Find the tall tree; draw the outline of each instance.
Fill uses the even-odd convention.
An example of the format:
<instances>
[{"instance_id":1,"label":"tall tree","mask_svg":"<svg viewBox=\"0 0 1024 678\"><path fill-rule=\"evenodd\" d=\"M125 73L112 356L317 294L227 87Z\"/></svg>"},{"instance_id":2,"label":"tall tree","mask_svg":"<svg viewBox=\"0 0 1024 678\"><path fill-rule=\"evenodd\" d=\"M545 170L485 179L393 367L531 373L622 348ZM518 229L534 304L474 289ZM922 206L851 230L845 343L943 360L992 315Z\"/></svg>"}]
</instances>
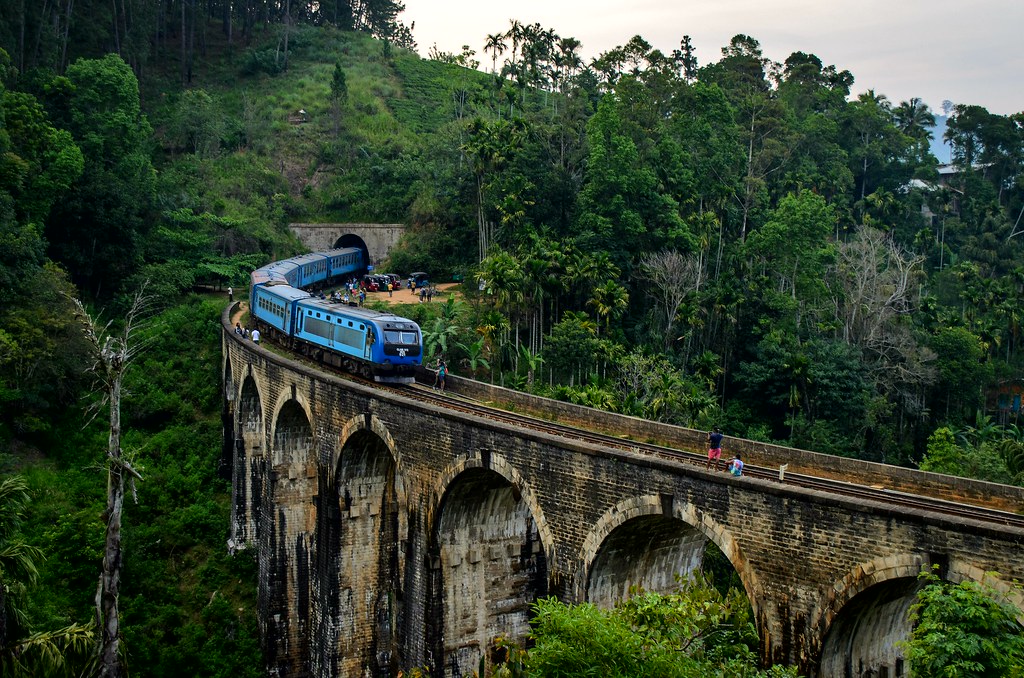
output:
<instances>
[{"instance_id":1,"label":"tall tree","mask_svg":"<svg viewBox=\"0 0 1024 678\"><path fill-rule=\"evenodd\" d=\"M122 545L122 519L126 489L130 488L134 496L136 480L143 479L133 467L131 458L121 449L121 408L123 380L126 372L146 345L137 339L148 301L142 288L136 295L125 317L122 330L116 334L110 332L110 325L102 326L88 313L80 302L76 302L85 337L93 348L95 360L93 370L97 378L102 397L99 405L108 404L109 418L109 432L105 466L107 471L106 535L103 561L96 598L97 623L101 630L99 653L101 665L100 678L121 678L125 673L122 665L120 647L121 638L119 601L123 560Z\"/></svg>"},{"instance_id":2,"label":"tall tree","mask_svg":"<svg viewBox=\"0 0 1024 678\"><path fill-rule=\"evenodd\" d=\"M65 98L47 102L60 113L67 112L67 125L85 158L85 169L67 199L58 204L48 220L46 233L51 256L64 264L80 287L95 296L114 294L123 282L141 263L141 239L151 226L156 177L150 156L152 129L141 111L138 81L126 63L114 54L101 59L76 61L66 72L71 85Z\"/></svg>"},{"instance_id":3,"label":"tall tree","mask_svg":"<svg viewBox=\"0 0 1024 678\"><path fill-rule=\"evenodd\" d=\"M339 133L341 113L342 107L347 103L348 95L348 88L346 74L340 62L335 63L330 87L335 137Z\"/></svg>"}]
</instances>

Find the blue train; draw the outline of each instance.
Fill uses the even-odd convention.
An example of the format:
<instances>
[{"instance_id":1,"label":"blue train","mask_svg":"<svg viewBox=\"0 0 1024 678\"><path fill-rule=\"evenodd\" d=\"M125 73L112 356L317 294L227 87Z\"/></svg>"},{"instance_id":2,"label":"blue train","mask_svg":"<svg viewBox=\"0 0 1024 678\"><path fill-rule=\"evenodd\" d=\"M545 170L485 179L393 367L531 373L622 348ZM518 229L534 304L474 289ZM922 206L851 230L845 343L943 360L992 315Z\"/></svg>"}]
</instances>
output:
<instances>
[{"instance_id":1,"label":"blue train","mask_svg":"<svg viewBox=\"0 0 1024 678\"><path fill-rule=\"evenodd\" d=\"M366 271L362 251L357 248L343 248L309 254L274 262L252 272L250 288L250 316L262 335L321 361L380 382L413 384L415 368L422 360L422 342L420 328L414 321L394 315L320 298L312 293L334 282L348 279Z\"/></svg>"}]
</instances>

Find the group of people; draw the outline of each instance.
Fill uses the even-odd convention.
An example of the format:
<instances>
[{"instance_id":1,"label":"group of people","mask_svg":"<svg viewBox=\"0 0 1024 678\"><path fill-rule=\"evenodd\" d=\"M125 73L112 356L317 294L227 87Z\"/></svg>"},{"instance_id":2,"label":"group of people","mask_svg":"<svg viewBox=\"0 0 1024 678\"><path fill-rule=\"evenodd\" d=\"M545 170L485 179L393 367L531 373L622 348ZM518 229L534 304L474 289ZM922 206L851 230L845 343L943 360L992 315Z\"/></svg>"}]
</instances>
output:
<instances>
[{"instance_id":1,"label":"group of people","mask_svg":"<svg viewBox=\"0 0 1024 678\"><path fill-rule=\"evenodd\" d=\"M715 427L712 431L707 433L708 451L706 469L711 469L713 466L716 470L722 468L722 441L724 437L719 427ZM743 471L744 463L741 459L741 455L737 452L731 461L728 462L724 469L735 476L741 476Z\"/></svg>"},{"instance_id":2,"label":"group of people","mask_svg":"<svg viewBox=\"0 0 1024 678\"><path fill-rule=\"evenodd\" d=\"M420 303L427 302L431 302L433 297L436 292L436 288L428 285L419 289L419 299Z\"/></svg>"},{"instance_id":3,"label":"group of people","mask_svg":"<svg viewBox=\"0 0 1024 678\"><path fill-rule=\"evenodd\" d=\"M250 334L249 328L243 328L238 321L236 323L234 332L238 335L244 338L250 338L253 342L258 344L260 341L260 333L258 329L253 329Z\"/></svg>"},{"instance_id":4,"label":"group of people","mask_svg":"<svg viewBox=\"0 0 1024 678\"><path fill-rule=\"evenodd\" d=\"M330 298L331 302L349 304L353 294L360 307L364 304L366 297L365 289L357 288L357 291L352 292L346 287L345 291L339 290L333 291ZM321 293L322 300L324 297L323 293Z\"/></svg>"}]
</instances>

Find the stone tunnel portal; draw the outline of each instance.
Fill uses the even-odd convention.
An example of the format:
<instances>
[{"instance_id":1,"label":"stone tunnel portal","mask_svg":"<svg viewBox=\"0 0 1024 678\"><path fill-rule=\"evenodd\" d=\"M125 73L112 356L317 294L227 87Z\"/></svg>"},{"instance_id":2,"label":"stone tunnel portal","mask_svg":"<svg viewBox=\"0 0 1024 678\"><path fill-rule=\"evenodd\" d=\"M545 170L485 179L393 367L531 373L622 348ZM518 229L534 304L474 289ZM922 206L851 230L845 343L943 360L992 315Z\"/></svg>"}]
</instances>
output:
<instances>
[{"instance_id":1,"label":"stone tunnel portal","mask_svg":"<svg viewBox=\"0 0 1024 678\"><path fill-rule=\"evenodd\" d=\"M341 236L335 241L334 248L347 248L351 247L361 249L363 256L363 261L369 264L374 264L379 260L379 256L375 259L369 249L365 241L360 236L350 233Z\"/></svg>"},{"instance_id":2,"label":"stone tunnel portal","mask_svg":"<svg viewBox=\"0 0 1024 678\"><path fill-rule=\"evenodd\" d=\"M463 472L453 480L442 502L436 528L430 578L433 592L430 598L439 609L431 613L434 655L443 658L443 669L435 673L450 678L473 675L497 636L520 640L527 637L532 603L546 593L548 575L546 558L535 521L517 488L499 474L487 469L473 468Z\"/></svg>"}]
</instances>

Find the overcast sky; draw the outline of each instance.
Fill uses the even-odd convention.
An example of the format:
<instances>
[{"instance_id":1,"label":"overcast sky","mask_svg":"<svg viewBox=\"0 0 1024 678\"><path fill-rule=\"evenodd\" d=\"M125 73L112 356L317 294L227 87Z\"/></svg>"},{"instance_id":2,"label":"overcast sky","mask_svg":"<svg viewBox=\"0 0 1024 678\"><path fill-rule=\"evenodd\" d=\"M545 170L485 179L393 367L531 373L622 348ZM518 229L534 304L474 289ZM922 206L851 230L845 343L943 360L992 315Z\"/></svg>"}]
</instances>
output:
<instances>
[{"instance_id":1,"label":"overcast sky","mask_svg":"<svg viewBox=\"0 0 1024 678\"><path fill-rule=\"evenodd\" d=\"M560 36L580 39L585 61L638 35L666 53L678 47L682 36L690 34L700 66L719 60L722 48L735 34L744 33L758 40L766 57L781 62L795 50L816 54L825 64L848 70L855 76L854 95L870 88L887 96L895 104L917 95L940 114L942 101L980 105L992 112L1006 115L1024 110L1024 0L861 0L857 2L829 0L642 0L621 3L608 0L523 0L507 3L472 0L405 0L404 24L415 22L413 33L423 57L434 43L442 51L458 53L465 43L475 50L483 68L490 66L490 58L482 49L488 34L507 31L511 19L553 30Z\"/></svg>"}]
</instances>

